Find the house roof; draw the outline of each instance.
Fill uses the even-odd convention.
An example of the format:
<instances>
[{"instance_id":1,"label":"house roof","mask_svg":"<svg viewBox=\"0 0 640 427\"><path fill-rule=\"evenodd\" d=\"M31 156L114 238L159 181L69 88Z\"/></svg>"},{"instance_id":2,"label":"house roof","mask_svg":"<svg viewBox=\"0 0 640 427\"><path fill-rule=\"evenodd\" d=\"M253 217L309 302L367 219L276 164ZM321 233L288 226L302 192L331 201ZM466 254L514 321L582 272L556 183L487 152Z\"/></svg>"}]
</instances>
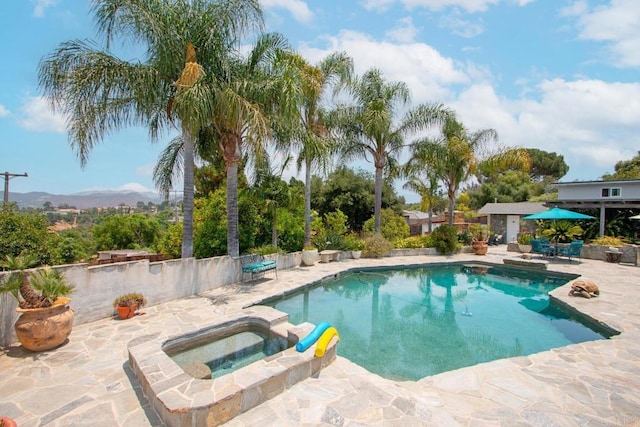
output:
<instances>
[{"instance_id":1,"label":"house roof","mask_svg":"<svg viewBox=\"0 0 640 427\"><path fill-rule=\"evenodd\" d=\"M428 213L423 212L415 210L404 210L403 212L404 216L411 220L418 219L428 219Z\"/></svg>"},{"instance_id":2,"label":"house roof","mask_svg":"<svg viewBox=\"0 0 640 427\"><path fill-rule=\"evenodd\" d=\"M488 203L481 208L478 212L483 214L496 215L527 215L543 211L547 209L543 202L521 202L517 203Z\"/></svg>"},{"instance_id":3,"label":"house roof","mask_svg":"<svg viewBox=\"0 0 640 427\"><path fill-rule=\"evenodd\" d=\"M584 181L562 182L555 182L550 185L551 187L566 186L577 186L600 185L605 184L609 185L626 183L627 184L640 184L640 179L620 179L618 180L608 180L606 181L602 180Z\"/></svg>"}]
</instances>

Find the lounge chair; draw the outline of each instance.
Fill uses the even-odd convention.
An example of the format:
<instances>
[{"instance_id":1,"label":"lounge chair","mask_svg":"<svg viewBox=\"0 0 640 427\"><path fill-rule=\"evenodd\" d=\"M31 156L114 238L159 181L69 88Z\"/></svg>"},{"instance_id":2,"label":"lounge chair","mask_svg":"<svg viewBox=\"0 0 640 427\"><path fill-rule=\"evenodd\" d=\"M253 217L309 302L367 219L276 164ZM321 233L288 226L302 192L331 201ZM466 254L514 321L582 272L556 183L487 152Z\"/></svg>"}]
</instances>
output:
<instances>
[{"instance_id":1,"label":"lounge chair","mask_svg":"<svg viewBox=\"0 0 640 427\"><path fill-rule=\"evenodd\" d=\"M567 256L570 262L572 257L576 257L581 258L581 250L583 246L583 241L572 241L568 246L560 248L557 255Z\"/></svg>"},{"instance_id":2,"label":"lounge chair","mask_svg":"<svg viewBox=\"0 0 640 427\"><path fill-rule=\"evenodd\" d=\"M554 247L551 246L548 239L531 239L530 243L532 248L530 252L535 253L548 257L554 255L555 251Z\"/></svg>"}]
</instances>

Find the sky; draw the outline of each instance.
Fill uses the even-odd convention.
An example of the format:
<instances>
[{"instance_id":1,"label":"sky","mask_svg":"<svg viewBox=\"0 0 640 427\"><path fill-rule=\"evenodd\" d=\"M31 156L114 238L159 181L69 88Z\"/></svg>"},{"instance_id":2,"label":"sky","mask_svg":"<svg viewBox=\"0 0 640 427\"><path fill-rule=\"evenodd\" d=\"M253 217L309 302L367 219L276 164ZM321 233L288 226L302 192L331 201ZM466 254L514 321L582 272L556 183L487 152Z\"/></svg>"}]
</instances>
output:
<instances>
[{"instance_id":1,"label":"sky","mask_svg":"<svg viewBox=\"0 0 640 427\"><path fill-rule=\"evenodd\" d=\"M617 161L632 159L640 148L640 0L313 0L260 0L265 15L266 30L282 33L293 47L313 64L337 50L351 55L357 75L377 67L389 81L405 81L412 93L411 105L439 102L455 110L459 119L471 131L489 128L497 130L500 145L534 148L563 155L570 169L562 181L595 180L613 171ZM100 190L155 191L151 174L160 152L174 135L168 134L151 144L146 128L127 128L109 135L91 151L84 170L66 136L64 117L53 115L38 89L37 70L39 62L65 40L89 39L102 43L95 29L89 0L4 0L0 6L0 55L4 59L0 71L0 171L28 175L10 180L10 192L43 191L58 195ZM351 166L374 172L373 164L360 162ZM417 195L400 191L410 201L418 201Z\"/></svg>"}]
</instances>

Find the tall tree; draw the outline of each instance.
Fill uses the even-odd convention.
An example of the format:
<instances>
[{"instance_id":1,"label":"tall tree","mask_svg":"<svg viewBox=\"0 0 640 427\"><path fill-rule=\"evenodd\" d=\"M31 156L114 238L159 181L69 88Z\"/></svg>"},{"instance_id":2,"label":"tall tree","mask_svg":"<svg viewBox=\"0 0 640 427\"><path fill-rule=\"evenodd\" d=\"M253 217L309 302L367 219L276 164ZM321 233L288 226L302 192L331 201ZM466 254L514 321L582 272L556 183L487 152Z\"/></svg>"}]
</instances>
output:
<instances>
[{"instance_id":1,"label":"tall tree","mask_svg":"<svg viewBox=\"0 0 640 427\"><path fill-rule=\"evenodd\" d=\"M615 172L611 174L604 174L602 177L603 180L635 179L640 179L640 150L638 154L629 160L617 162L615 166Z\"/></svg>"},{"instance_id":2,"label":"tall tree","mask_svg":"<svg viewBox=\"0 0 640 427\"><path fill-rule=\"evenodd\" d=\"M374 233L380 235L383 174L385 170L390 171L397 165L396 157L405 146L405 137L434 125L441 124L451 113L440 104L423 104L410 110L397 122L396 114L410 101L410 93L407 85L403 82L387 82L378 69L371 69L362 76L353 80L348 86L355 102L353 106L343 108L338 119L344 142L339 149L344 160L358 159L362 158L373 161L375 169Z\"/></svg>"},{"instance_id":3,"label":"tall tree","mask_svg":"<svg viewBox=\"0 0 640 427\"><path fill-rule=\"evenodd\" d=\"M311 242L310 232L311 216L311 178L313 166L325 166L331 154L331 135L327 128L327 118L330 114L323 106L328 90L332 88L334 96L351 77L353 69L353 60L343 52L338 52L330 55L322 60L315 66L311 65L299 55L292 57L292 63L298 77L299 87L299 124L301 129L295 141L299 151L297 162L298 171L304 163L305 171L305 223L304 246L310 246Z\"/></svg>"},{"instance_id":4,"label":"tall tree","mask_svg":"<svg viewBox=\"0 0 640 427\"><path fill-rule=\"evenodd\" d=\"M109 134L128 126L146 126L152 140L157 140L160 133L174 127L180 131L182 147L182 166L184 174L184 215L182 257L191 257L193 252L193 194L194 144L201 128L209 122L223 93L220 82L225 78L229 56L236 55L244 36L262 26L262 13L258 0L177 0L169 2L154 0L95 0L91 9L99 32L106 39L104 49L92 42L81 40L64 42L39 64L39 84L53 108L68 116L68 133L72 148L76 150L82 166L86 165L90 150ZM144 61L128 61L120 59L109 50L115 39L146 49Z\"/></svg>"},{"instance_id":5,"label":"tall tree","mask_svg":"<svg viewBox=\"0 0 640 427\"><path fill-rule=\"evenodd\" d=\"M478 165L488 151L490 143L497 142L498 135L494 129L487 129L471 132L464 127L454 116L450 116L444 122L440 131L440 136L436 138L426 138L416 141L412 146L412 158L417 158L426 164L430 165L445 185L449 202L449 225L453 225L455 198L460 185L476 173ZM490 168L500 168L510 165L528 168L529 160L525 150L510 150L498 149L496 153L486 157L485 164Z\"/></svg>"}]
</instances>

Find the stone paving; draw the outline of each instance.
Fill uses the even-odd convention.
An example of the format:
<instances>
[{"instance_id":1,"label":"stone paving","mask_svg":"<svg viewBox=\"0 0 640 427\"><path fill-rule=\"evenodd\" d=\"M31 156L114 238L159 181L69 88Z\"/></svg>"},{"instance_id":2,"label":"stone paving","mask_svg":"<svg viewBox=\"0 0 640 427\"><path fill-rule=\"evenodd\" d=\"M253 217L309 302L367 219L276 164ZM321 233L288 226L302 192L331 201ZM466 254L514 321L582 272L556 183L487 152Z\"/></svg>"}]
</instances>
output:
<instances>
[{"instance_id":1,"label":"stone paving","mask_svg":"<svg viewBox=\"0 0 640 427\"><path fill-rule=\"evenodd\" d=\"M567 297L568 285L556 289L552 295L573 308L621 332L611 339L577 344L524 357L500 360L424 378L416 382L396 382L379 377L339 356L319 374L297 384L263 404L238 416L225 425L232 426L468 426L640 426L640 319L638 299L640 295L640 268L591 260L570 263L564 259L549 261L548 270L580 274L597 282L602 293L598 299ZM456 261L481 261L502 264L503 258L514 256L501 246L490 248L487 256L479 257L469 254L349 260L279 271L278 279L259 281L254 284L225 286L206 294L145 308L144 314L125 321L110 319L75 326L67 344L53 351L30 353L17 344L0 353L0 415L15 418L19 426L159 426L163 424L144 397L128 363L127 344L137 337L152 336L160 340L194 329L272 295L276 295L353 267Z\"/></svg>"}]
</instances>

